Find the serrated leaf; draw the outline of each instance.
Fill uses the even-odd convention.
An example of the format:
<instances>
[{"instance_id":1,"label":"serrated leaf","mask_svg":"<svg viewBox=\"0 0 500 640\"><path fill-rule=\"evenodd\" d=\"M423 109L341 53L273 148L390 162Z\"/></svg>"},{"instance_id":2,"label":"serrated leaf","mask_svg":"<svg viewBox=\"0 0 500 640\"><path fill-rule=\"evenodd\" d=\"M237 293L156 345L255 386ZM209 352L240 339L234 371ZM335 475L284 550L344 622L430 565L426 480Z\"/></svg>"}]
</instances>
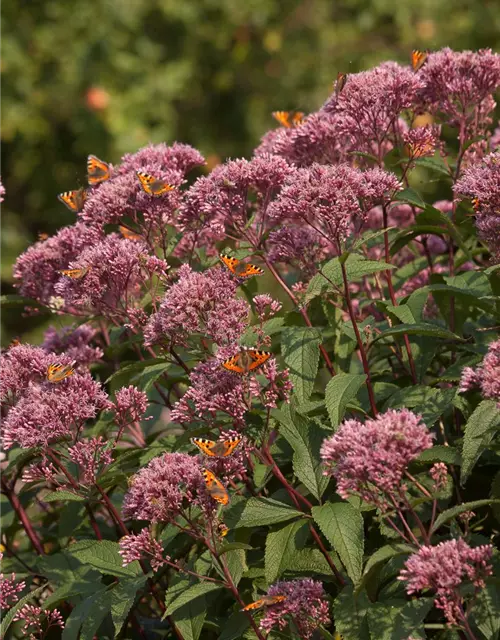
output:
<instances>
[{"instance_id":1,"label":"serrated leaf","mask_svg":"<svg viewBox=\"0 0 500 640\"><path fill-rule=\"evenodd\" d=\"M291 523L276 531L269 532L266 539L265 556L265 573L268 584L273 584L286 568L293 567L294 561L294 557L299 549L303 547L308 536L309 528L307 523L301 520Z\"/></svg>"},{"instance_id":2,"label":"serrated leaf","mask_svg":"<svg viewBox=\"0 0 500 640\"><path fill-rule=\"evenodd\" d=\"M453 179L451 178L449 170L443 161L441 157L422 157L424 158L419 158L414 162L417 167L422 167L449 179Z\"/></svg>"},{"instance_id":3,"label":"serrated leaf","mask_svg":"<svg viewBox=\"0 0 500 640\"><path fill-rule=\"evenodd\" d=\"M336 503L327 503L319 507L312 507L313 518L340 558L349 576L354 583L358 582L362 573L362 563L364 547L364 531L363 518L360 512L347 502L340 502Z\"/></svg>"},{"instance_id":4,"label":"serrated leaf","mask_svg":"<svg viewBox=\"0 0 500 640\"><path fill-rule=\"evenodd\" d=\"M252 497L247 500L237 504L226 512L225 522L230 529L235 528L265 526L290 520L298 517L302 517L303 513L285 504L270 498Z\"/></svg>"},{"instance_id":5,"label":"serrated leaf","mask_svg":"<svg viewBox=\"0 0 500 640\"><path fill-rule=\"evenodd\" d=\"M344 640L370 640L370 636L366 619L366 614L370 607L370 602L366 593L365 589L356 595L353 586L349 585L344 587L340 593L336 598L333 605L335 625L336 631L339 632Z\"/></svg>"},{"instance_id":6,"label":"serrated leaf","mask_svg":"<svg viewBox=\"0 0 500 640\"><path fill-rule=\"evenodd\" d=\"M423 385L418 385L410 387L405 387L392 394L387 402L387 407L396 408L411 408L416 413L421 415L425 424L430 427L447 411L451 408L456 392L456 388L442 388L436 389Z\"/></svg>"},{"instance_id":7,"label":"serrated leaf","mask_svg":"<svg viewBox=\"0 0 500 640\"><path fill-rule=\"evenodd\" d=\"M431 463L442 462L453 465L461 466L461 458L460 453L455 447L440 445L436 445L422 452L417 459L418 462L427 462Z\"/></svg>"},{"instance_id":8,"label":"serrated leaf","mask_svg":"<svg viewBox=\"0 0 500 640\"><path fill-rule=\"evenodd\" d=\"M224 560L234 583L236 587L244 574L248 569L246 562L246 552L242 549L236 549L230 551L224 556Z\"/></svg>"},{"instance_id":9,"label":"serrated leaf","mask_svg":"<svg viewBox=\"0 0 500 640\"><path fill-rule=\"evenodd\" d=\"M115 631L115 636L118 636L127 618L130 611L134 604L138 591L143 588L147 578L145 575L130 579L121 579L111 592L111 605L110 607L112 620Z\"/></svg>"},{"instance_id":10,"label":"serrated leaf","mask_svg":"<svg viewBox=\"0 0 500 640\"><path fill-rule=\"evenodd\" d=\"M500 633L500 593L498 585L490 582L486 584L486 587L480 590L477 596L472 612L473 618L479 629L488 640L498 640Z\"/></svg>"},{"instance_id":11,"label":"serrated leaf","mask_svg":"<svg viewBox=\"0 0 500 640\"><path fill-rule=\"evenodd\" d=\"M365 577L379 564L388 560L389 559L398 555L414 553L414 550L412 546L401 543L387 544L378 549L368 558L363 571L363 576Z\"/></svg>"},{"instance_id":12,"label":"serrated leaf","mask_svg":"<svg viewBox=\"0 0 500 640\"><path fill-rule=\"evenodd\" d=\"M424 209L426 205L425 202L417 191L411 188L407 188L400 191L395 195L394 199L395 201L404 202L414 206L420 209Z\"/></svg>"},{"instance_id":13,"label":"serrated leaf","mask_svg":"<svg viewBox=\"0 0 500 640\"><path fill-rule=\"evenodd\" d=\"M495 431L500 425L500 412L497 407L495 401L489 400L483 400L476 408L467 421L464 435L462 453L462 464L460 482L463 486L468 478L473 468L483 452L490 443L494 435Z\"/></svg>"},{"instance_id":14,"label":"serrated leaf","mask_svg":"<svg viewBox=\"0 0 500 640\"><path fill-rule=\"evenodd\" d=\"M461 504L443 511L436 520L433 526L431 533L436 531L444 524L458 515L467 511L472 511L475 509L485 506L490 506L494 504L500 504L500 500L493 499L489 498L490 499L485 499L473 501Z\"/></svg>"},{"instance_id":15,"label":"serrated leaf","mask_svg":"<svg viewBox=\"0 0 500 640\"><path fill-rule=\"evenodd\" d=\"M239 640L245 632L250 627L250 622L247 616L239 611L232 614L224 625L224 626L218 640Z\"/></svg>"},{"instance_id":16,"label":"serrated leaf","mask_svg":"<svg viewBox=\"0 0 500 640\"><path fill-rule=\"evenodd\" d=\"M203 596L192 601L180 608L173 614L172 618L183 640L199 640L207 613L206 601Z\"/></svg>"},{"instance_id":17,"label":"serrated leaf","mask_svg":"<svg viewBox=\"0 0 500 640\"><path fill-rule=\"evenodd\" d=\"M282 332L281 351L286 364L289 369L291 382L293 383L294 393L300 402L306 402L312 393L318 370L319 356L319 346L321 342L321 335L318 329L307 327L286 327Z\"/></svg>"},{"instance_id":18,"label":"serrated leaf","mask_svg":"<svg viewBox=\"0 0 500 640\"><path fill-rule=\"evenodd\" d=\"M47 494L42 498L44 502L66 501L85 502L86 498L78 495L70 491L64 490L57 490L59 491L54 491Z\"/></svg>"},{"instance_id":19,"label":"serrated leaf","mask_svg":"<svg viewBox=\"0 0 500 640\"><path fill-rule=\"evenodd\" d=\"M119 543L106 540L97 541L88 539L90 540L81 540L71 545L69 549L69 554L84 563L96 569L102 573L119 577L133 577L141 574L141 569L138 561L134 561L125 567L123 565L123 559L119 552Z\"/></svg>"},{"instance_id":20,"label":"serrated leaf","mask_svg":"<svg viewBox=\"0 0 500 640\"><path fill-rule=\"evenodd\" d=\"M8 612L2 612L2 619L0 625L0 638L4 638L7 631L14 618L16 613L26 604L31 600L39 595L47 588L47 584L45 584L35 589L21 598L12 606Z\"/></svg>"},{"instance_id":21,"label":"serrated leaf","mask_svg":"<svg viewBox=\"0 0 500 640\"><path fill-rule=\"evenodd\" d=\"M93 640L94 635L104 618L110 610L111 604L111 594L107 592L105 587L101 586L97 591L75 606L68 617L65 621L65 627L61 635L62 640Z\"/></svg>"},{"instance_id":22,"label":"serrated leaf","mask_svg":"<svg viewBox=\"0 0 500 640\"><path fill-rule=\"evenodd\" d=\"M376 335L370 344L373 344L381 339L392 336L405 335L403 334L409 335L426 336L454 341L465 342L465 340L451 331L443 327L429 323L420 323L416 324L403 324L388 328Z\"/></svg>"},{"instance_id":23,"label":"serrated leaf","mask_svg":"<svg viewBox=\"0 0 500 640\"><path fill-rule=\"evenodd\" d=\"M354 399L366 380L366 374L350 374L339 372L327 383L325 394L325 400L328 413L332 425L335 430L339 426L343 419L348 403Z\"/></svg>"},{"instance_id":24,"label":"serrated leaf","mask_svg":"<svg viewBox=\"0 0 500 640\"><path fill-rule=\"evenodd\" d=\"M168 606L163 617L171 615L181 607L194 600L211 592L220 590L224 588L223 585L207 581L205 582L200 582L191 586L178 595Z\"/></svg>"},{"instance_id":25,"label":"serrated leaf","mask_svg":"<svg viewBox=\"0 0 500 640\"><path fill-rule=\"evenodd\" d=\"M433 598L426 598L424 599L416 599L409 602L396 602L388 604L375 603L370 608L368 612L368 620L371 636L380 640L406 640L410 635L420 633L425 637L425 632L422 624L424 619L433 606Z\"/></svg>"}]
</instances>

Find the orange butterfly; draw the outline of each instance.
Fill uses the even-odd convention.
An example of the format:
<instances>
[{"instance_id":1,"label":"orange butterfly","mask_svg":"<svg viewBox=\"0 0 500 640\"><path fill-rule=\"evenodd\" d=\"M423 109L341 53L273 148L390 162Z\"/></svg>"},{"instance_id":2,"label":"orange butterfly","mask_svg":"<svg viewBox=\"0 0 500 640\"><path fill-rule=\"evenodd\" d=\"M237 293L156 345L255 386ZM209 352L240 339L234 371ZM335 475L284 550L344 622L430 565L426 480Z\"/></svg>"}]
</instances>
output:
<instances>
[{"instance_id":1,"label":"orange butterfly","mask_svg":"<svg viewBox=\"0 0 500 640\"><path fill-rule=\"evenodd\" d=\"M138 241L142 240L142 236L132 231L126 227L122 226L119 226L119 230L123 237L126 239L134 241Z\"/></svg>"},{"instance_id":2,"label":"orange butterfly","mask_svg":"<svg viewBox=\"0 0 500 640\"><path fill-rule=\"evenodd\" d=\"M75 371L73 367L74 362L68 365L63 365L59 363L50 364L47 370L47 378L49 382L53 383L57 383L74 374Z\"/></svg>"},{"instance_id":3,"label":"orange butterfly","mask_svg":"<svg viewBox=\"0 0 500 640\"><path fill-rule=\"evenodd\" d=\"M76 280L81 279L90 271L90 267L81 268L62 270L59 271L60 274Z\"/></svg>"},{"instance_id":4,"label":"orange butterfly","mask_svg":"<svg viewBox=\"0 0 500 640\"><path fill-rule=\"evenodd\" d=\"M243 347L239 353L221 363L222 367L231 372L243 375L247 375L261 367L272 355L270 352L249 348Z\"/></svg>"},{"instance_id":5,"label":"orange butterfly","mask_svg":"<svg viewBox=\"0 0 500 640\"><path fill-rule=\"evenodd\" d=\"M235 258L224 254L220 254L220 259L233 275L245 279L254 276L262 275L265 272L260 268L253 264L247 263L243 263Z\"/></svg>"},{"instance_id":6,"label":"orange butterfly","mask_svg":"<svg viewBox=\"0 0 500 640\"><path fill-rule=\"evenodd\" d=\"M242 609L242 611L249 611L256 610L260 609L265 606L270 606L282 602L287 599L287 596L281 595L272 596L266 595L261 598L249 604Z\"/></svg>"},{"instance_id":7,"label":"orange butterfly","mask_svg":"<svg viewBox=\"0 0 500 640\"><path fill-rule=\"evenodd\" d=\"M227 505L229 501L229 495L226 489L220 480L209 470L204 468L202 472L206 487L207 492L212 499L219 503L223 505Z\"/></svg>"},{"instance_id":8,"label":"orange butterfly","mask_svg":"<svg viewBox=\"0 0 500 640\"><path fill-rule=\"evenodd\" d=\"M343 89L345 85L347 80L348 74L340 72L337 75L337 80L336 80L334 88L335 94L337 96L340 94Z\"/></svg>"},{"instance_id":9,"label":"orange butterfly","mask_svg":"<svg viewBox=\"0 0 500 640\"><path fill-rule=\"evenodd\" d=\"M87 174L88 182L92 187L100 183L108 180L111 176L111 169L110 165L93 155L89 155L87 161Z\"/></svg>"},{"instance_id":10,"label":"orange butterfly","mask_svg":"<svg viewBox=\"0 0 500 640\"><path fill-rule=\"evenodd\" d=\"M241 438L233 437L234 438L229 438L223 441L214 441L203 438L190 438L191 443L198 447L206 456L223 458L231 455L242 440Z\"/></svg>"},{"instance_id":11,"label":"orange butterfly","mask_svg":"<svg viewBox=\"0 0 500 640\"><path fill-rule=\"evenodd\" d=\"M87 197L87 193L86 188L82 187L77 190L73 190L61 193L57 197L67 208L76 213L80 212L83 208Z\"/></svg>"},{"instance_id":12,"label":"orange butterfly","mask_svg":"<svg viewBox=\"0 0 500 640\"><path fill-rule=\"evenodd\" d=\"M49 234L45 232L39 232L38 235L38 241L44 241L48 239L49 238Z\"/></svg>"},{"instance_id":13,"label":"orange butterfly","mask_svg":"<svg viewBox=\"0 0 500 640\"><path fill-rule=\"evenodd\" d=\"M428 51L413 50L411 56L411 62L412 68L415 72L419 70L425 63L428 57Z\"/></svg>"},{"instance_id":14,"label":"orange butterfly","mask_svg":"<svg viewBox=\"0 0 500 640\"><path fill-rule=\"evenodd\" d=\"M148 174L138 171L136 173L140 181L142 188L148 195L155 196L161 196L173 190L175 187L169 184L165 181L154 177Z\"/></svg>"},{"instance_id":15,"label":"orange butterfly","mask_svg":"<svg viewBox=\"0 0 500 640\"><path fill-rule=\"evenodd\" d=\"M299 111L276 111L272 112L272 116L283 126L287 128L292 128L298 126L304 122L304 118L305 114Z\"/></svg>"}]
</instances>

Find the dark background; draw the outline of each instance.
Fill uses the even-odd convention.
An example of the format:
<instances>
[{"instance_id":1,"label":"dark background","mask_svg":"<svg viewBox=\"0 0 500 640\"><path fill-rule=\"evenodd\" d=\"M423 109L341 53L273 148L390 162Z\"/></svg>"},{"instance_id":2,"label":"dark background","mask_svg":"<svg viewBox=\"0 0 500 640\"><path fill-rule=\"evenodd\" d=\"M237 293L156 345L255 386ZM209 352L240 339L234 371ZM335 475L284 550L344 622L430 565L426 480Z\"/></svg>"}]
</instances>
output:
<instances>
[{"instance_id":1,"label":"dark background","mask_svg":"<svg viewBox=\"0 0 500 640\"><path fill-rule=\"evenodd\" d=\"M52 233L75 218L57 199L57 193L85 184L85 160L88 152L112 162L150 142L182 140L195 146L207 157L210 167L228 157L249 156L263 133L275 125L270 113L277 109L316 110L327 97L338 71L356 72L388 59L408 62L412 48L500 49L500 14L497 1L443 0L200 0L2 0L2 180L8 192L2 208L2 292L12 292L12 264L18 254L37 238L39 232ZM39 340L42 319L21 319L19 309L4 310L2 344L23 332L25 340Z\"/></svg>"}]
</instances>

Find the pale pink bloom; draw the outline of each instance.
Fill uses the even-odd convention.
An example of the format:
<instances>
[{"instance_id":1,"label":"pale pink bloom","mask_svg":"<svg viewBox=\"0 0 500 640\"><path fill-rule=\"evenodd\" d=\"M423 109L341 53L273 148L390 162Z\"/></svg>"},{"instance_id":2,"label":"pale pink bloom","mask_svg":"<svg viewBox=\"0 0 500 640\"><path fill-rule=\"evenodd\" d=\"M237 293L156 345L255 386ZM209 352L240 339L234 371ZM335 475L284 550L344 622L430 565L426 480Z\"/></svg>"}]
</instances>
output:
<instances>
[{"instance_id":1,"label":"pale pink bloom","mask_svg":"<svg viewBox=\"0 0 500 640\"><path fill-rule=\"evenodd\" d=\"M48 629L56 626L63 630L65 626L61 613L56 608L51 611L40 608L42 607L26 604L14 615L13 621L19 620L24 622L23 628L23 632L29 640L37 640L46 636ZM45 618L45 624L42 622Z\"/></svg>"},{"instance_id":2,"label":"pale pink bloom","mask_svg":"<svg viewBox=\"0 0 500 640\"><path fill-rule=\"evenodd\" d=\"M439 127L432 125L425 125L427 126L411 129L403 135L403 140L408 149L408 153L411 160L429 156L433 156L439 139L440 133Z\"/></svg>"},{"instance_id":3,"label":"pale pink bloom","mask_svg":"<svg viewBox=\"0 0 500 640\"><path fill-rule=\"evenodd\" d=\"M106 466L110 465L112 461L112 447L100 436L84 441L79 441L74 446L68 447L68 453L70 457L79 469L79 482L85 485L90 485L94 483L98 474L102 472Z\"/></svg>"},{"instance_id":4,"label":"pale pink bloom","mask_svg":"<svg viewBox=\"0 0 500 640\"><path fill-rule=\"evenodd\" d=\"M142 529L139 534L132 533L121 538L119 542L120 549L119 552L123 559L123 567L136 560L142 560L146 557L150 562L152 568L155 572L171 559L168 555L164 557L162 545L154 538L150 529L147 527Z\"/></svg>"},{"instance_id":5,"label":"pale pink bloom","mask_svg":"<svg viewBox=\"0 0 500 640\"><path fill-rule=\"evenodd\" d=\"M487 353L478 367L475 369L466 366L463 370L459 388L461 392L467 391L478 386L484 399L496 400L500 404L500 339L489 344Z\"/></svg>"},{"instance_id":6,"label":"pale pink bloom","mask_svg":"<svg viewBox=\"0 0 500 640\"><path fill-rule=\"evenodd\" d=\"M44 334L44 341L41 346L45 351L59 354L64 353L70 360L74 360L79 365L87 366L99 360L103 357L103 351L100 347L92 346L90 343L94 341L99 331L87 324L83 324L79 326L70 326L64 327L58 330L54 327L50 327Z\"/></svg>"},{"instance_id":7,"label":"pale pink bloom","mask_svg":"<svg viewBox=\"0 0 500 640\"><path fill-rule=\"evenodd\" d=\"M448 471L447 467L445 463L440 462L433 465L429 471L430 475L434 482L433 487L434 491L438 491L442 489L446 486L448 479Z\"/></svg>"},{"instance_id":8,"label":"pale pink bloom","mask_svg":"<svg viewBox=\"0 0 500 640\"><path fill-rule=\"evenodd\" d=\"M10 577L6 577L3 573L0 573L0 607L4 610L9 608L19 600L19 593L24 590L26 585L24 581L16 581L16 573L12 573ZM3 557L3 553L0 552L0 562Z\"/></svg>"}]
</instances>

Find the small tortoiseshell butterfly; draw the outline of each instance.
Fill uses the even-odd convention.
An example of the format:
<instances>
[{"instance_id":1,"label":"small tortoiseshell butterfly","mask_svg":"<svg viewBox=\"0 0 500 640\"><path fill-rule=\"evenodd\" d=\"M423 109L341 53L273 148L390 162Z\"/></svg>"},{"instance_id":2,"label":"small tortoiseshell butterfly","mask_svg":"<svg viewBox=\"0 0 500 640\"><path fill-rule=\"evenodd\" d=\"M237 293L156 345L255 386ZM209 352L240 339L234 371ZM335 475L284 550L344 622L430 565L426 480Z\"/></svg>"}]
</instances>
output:
<instances>
[{"instance_id":1,"label":"small tortoiseshell butterfly","mask_svg":"<svg viewBox=\"0 0 500 640\"><path fill-rule=\"evenodd\" d=\"M49 382L53 383L57 383L74 374L75 371L73 367L74 363L67 365L63 365L59 363L50 364L47 370L47 378Z\"/></svg>"},{"instance_id":2,"label":"small tortoiseshell butterfly","mask_svg":"<svg viewBox=\"0 0 500 640\"><path fill-rule=\"evenodd\" d=\"M87 190L83 187L77 190L73 190L61 193L57 196L60 201L70 210L75 213L79 212L83 209L85 202L87 198Z\"/></svg>"},{"instance_id":3,"label":"small tortoiseshell butterfly","mask_svg":"<svg viewBox=\"0 0 500 640\"><path fill-rule=\"evenodd\" d=\"M340 94L343 89L345 85L347 80L348 74L340 72L337 75L337 77L334 89L336 97Z\"/></svg>"},{"instance_id":4,"label":"small tortoiseshell butterfly","mask_svg":"<svg viewBox=\"0 0 500 640\"><path fill-rule=\"evenodd\" d=\"M276 111L271 114L281 125L287 128L292 128L298 126L304 122L304 118L305 114L299 111Z\"/></svg>"},{"instance_id":5,"label":"small tortoiseshell butterfly","mask_svg":"<svg viewBox=\"0 0 500 640\"><path fill-rule=\"evenodd\" d=\"M126 239L134 241L138 241L142 240L142 236L132 231L126 227L119 225L119 230L122 236Z\"/></svg>"},{"instance_id":6,"label":"small tortoiseshell butterfly","mask_svg":"<svg viewBox=\"0 0 500 640\"><path fill-rule=\"evenodd\" d=\"M427 60L428 56L428 51L413 50L411 56L411 61L412 69L416 72L423 66Z\"/></svg>"},{"instance_id":7,"label":"small tortoiseshell butterfly","mask_svg":"<svg viewBox=\"0 0 500 640\"><path fill-rule=\"evenodd\" d=\"M111 168L109 164L101 160L93 155L89 155L87 162L87 175L89 184L93 186L108 180L111 176Z\"/></svg>"},{"instance_id":8,"label":"small tortoiseshell butterfly","mask_svg":"<svg viewBox=\"0 0 500 640\"><path fill-rule=\"evenodd\" d=\"M228 371L242 375L247 375L261 367L272 355L270 352L245 347L240 350L239 353L221 363L221 366Z\"/></svg>"},{"instance_id":9,"label":"small tortoiseshell butterfly","mask_svg":"<svg viewBox=\"0 0 500 640\"><path fill-rule=\"evenodd\" d=\"M209 470L204 468L202 472L206 487L207 492L210 497L219 503L223 505L227 505L229 501L229 495L226 489L220 480Z\"/></svg>"},{"instance_id":10,"label":"small tortoiseshell butterfly","mask_svg":"<svg viewBox=\"0 0 500 640\"><path fill-rule=\"evenodd\" d=\"M243 263L235 258L224 254L220 254L220 259L230 272L237 277L244 279L261 275L265 272L260 268L253 264L247 263Z\"/></svg>"},{"instance_id":11,"label":"small tortoiseshell butterfly","mask_svg":"<svg viewBox=\"0 0 500 640\"><path fill-rule=\"evenodd\" d=\"M242 440L241 438L233 437L234 438L229 438L223 441L214 441L203 438L190 438L191 443L198 447L206 456L223 458L231 455Z\"/></svg>"},{"instance_id":12,"label":"small tortoiseshell butterfly","mask_svg":"<svg viewBox=\"0 0 500 640\"><path fill-rule=\"evenodd\" d=\"M83 267L85 268L68 269L59 271L60 274L76 280L81 279L90 271L90 267Z\"/></svg>"},{"instance_id":13,"label":"small tortoiseshell butterfly","mask_svg":"<svg viewBox=\"0 0 500 640\"><path fill-rule=\"evenodd\" d=\"M154 177L148 174L138 171L136 173L138 177L141 184L142 188L148 195L155 196L161 196L173 190L175 187L169 184L165 181Z\"/></svg>"},{"instance_id":14,"label":"small tortoiseshell butterfly","mask_svg":"<svg viewBox=\"0 0 500 640\"><path fill-rule=\"evenodd\" d=\"M281 595L272 596L266 595L261 598L249 604L242 609L242 611L251 611L261 609L262 607L269 606L282 602L287 599L287 596Z\"/></svg>"},{"instance_id":15,"label":"small tortoiseshell butterfly","mask_svg":"<svg viewBox=\"0 0 500 640\"><path fill-rule=\"evenodd\" d=\"M38 235L38 241L44 241L48 239L49 238L49 234L45 232L39 232Z\"/></svg>"}]
</instances>

